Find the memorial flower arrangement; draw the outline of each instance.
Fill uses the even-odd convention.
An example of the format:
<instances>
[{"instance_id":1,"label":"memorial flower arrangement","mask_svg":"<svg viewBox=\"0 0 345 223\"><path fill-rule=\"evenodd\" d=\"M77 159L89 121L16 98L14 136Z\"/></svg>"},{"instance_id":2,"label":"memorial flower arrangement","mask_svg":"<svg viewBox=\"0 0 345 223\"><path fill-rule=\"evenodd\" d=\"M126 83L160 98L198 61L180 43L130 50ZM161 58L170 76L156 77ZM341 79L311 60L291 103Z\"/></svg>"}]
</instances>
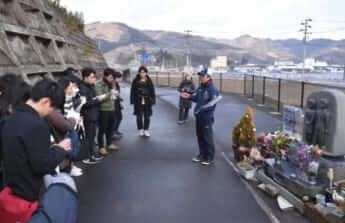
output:
<instances>
[{"instance_id":1,"label":"memorial flower arrangement","mask_svg":"<svg viewBox=\"0 0 345 223\"><path fill-rule=\"evenodd\" d=\"M313 162L318 162L322 156L323 152L323 149L317 145L311 145L301 144L295 151L291 156L292 161L300 167L298 168L304 169L308 168L309 164Z\"/></svg>"},{"instance_id":2,"label":"memorial flower arrangement","mask_svg":"<svg viewBox=\"0 0 345 223\"><path fill-rule=\"evenodd\" d=\"M288 134L278 131L274 136L272 144L272 150L273 156L276 160L280 160L283 158L285 158L290 149L292 141L292 139Z\"/></svg>"},{"instance_id":3,"label":"memorial flower arrangement","mask_svg":"<svg viewBox=\"0 0 345 223\"><path fill-rule=\"evenodd\" d=\"M263 135L258 138L258 147L260 150L264 158L275 158L276 160L280 160L285 157L286 157L290 149L292 141L292 138L287 134L280 131L276 131L276 132Z\"/></svg>"}]
</instances>

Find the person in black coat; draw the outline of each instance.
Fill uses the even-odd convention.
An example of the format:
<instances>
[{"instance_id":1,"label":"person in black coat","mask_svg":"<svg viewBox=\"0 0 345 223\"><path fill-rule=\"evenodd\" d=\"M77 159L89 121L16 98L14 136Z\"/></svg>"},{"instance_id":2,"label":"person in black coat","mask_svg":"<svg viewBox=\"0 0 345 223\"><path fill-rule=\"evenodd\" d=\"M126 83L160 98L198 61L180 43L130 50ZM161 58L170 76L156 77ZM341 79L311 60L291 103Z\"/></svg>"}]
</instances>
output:
<instances>
[{"instance_id":1,"label":"person in black coat","mask_svg":"<svg viewBox=\"0 0 345 223\"><path fill-rule=\"evenodd\" d=\"M14 74L6 74L0 78L0 137L1 135L1 131L7 119L15 112L16 108L19 104L24 103L28 100L30 96L31 88L22 78ZM2 165L3 165L2 161L1 136L0 139L0 192L4 186L3 183Z\"/></svg>"},{"instance_id":2,"label":"person in black coat","mask_svg":"<svg viewBox=\"0 0 345 223\"><path fill-rule=\"evenodd\" d=\"M95 153L94 149L95 145L95 141L98 118L98 108L100 103L104 100L105 96L100 96L96 97L95 85L96 81L96 71L91 68L84 68L82 71L83 81L80 85L80 95L86 98L86 102L83 106L81 110L81 116L83 117L83 121L85 129L85 140L86 138L85 146L88 151L89 158L84 160L83 159L83 163L88 164L95 164L99 162L103 157Z\"/></svg>"},{"instance_id":3,"label":"person in black coat","mask_svg":"<svg viewBox=\"0 0 345 223\"><path fill-rule=\"evenodd\" d=\"M182 124L186 123L188 119L189 111L192 105L192 103L190 100L180 97L179 106L179 117L178 124ZM191 74L187 74L185 78L180 84L178 88L178 91L181 93L186 93L193 94L195 90L195 86L192 79L192 75Z\"/></svg>"},{"instance_id":4,"label":"person in black coat","mask_svg":"<svg viewBox=\"0 0 345 223\"><path fill-rule=\"evenodd\" d=\"M138 74L132 83L130 97L130 102L134 107L134 114L137 118L137 127L139 131L139 135L148 137L151 135L148 131L150 124L150 118L152 115L152 107L156 102L155 91L153 83L151 79L148 75L148 71L146 67L143 66L138 69Z\"/></svg>"},{"instance_id":5,"label":"person in black coat","mask_svg":"<svg viewBox=\"0 0 345 223\"><path fill-rule=\"evenodd\" d=\"M50 80L43 80L36 83L32 89L30 99L24 104L18 106L15 113L8 118L3 127L1 136L3 153L3 161L5 186L11 189L13 194L27 201L37 201L39 198L40 190L43 183L43 176L47 174L51 174L55 172L55 168L67 157L70 150L71 144L69 139L64 140L57 144L51 146L50 137L50 131L47 122L43 119L55 108L60 107L64 100L64 93L57 83Z\"/></svg>"}]
</instances>

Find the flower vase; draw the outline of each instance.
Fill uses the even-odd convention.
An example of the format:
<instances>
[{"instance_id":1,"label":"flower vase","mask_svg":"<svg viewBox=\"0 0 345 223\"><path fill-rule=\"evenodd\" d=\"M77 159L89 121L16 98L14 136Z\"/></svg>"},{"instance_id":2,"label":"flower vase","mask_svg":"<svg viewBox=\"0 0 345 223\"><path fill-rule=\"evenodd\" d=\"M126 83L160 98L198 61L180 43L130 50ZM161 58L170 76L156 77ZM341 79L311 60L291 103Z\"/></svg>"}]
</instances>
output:
<instances>
[{"instance_id":1,"label":"flower vase","mask_svg":"<svg viewBox=\"0 0 345 223\"><path fill-rule=\"evenodd\" d=\"M308 165L307 174L308 172L308 179L309 183L315 185L317 183L316 180L318 174L319 168L319 162L315 161L311 161Z\"/></svg>"}]
</instances>

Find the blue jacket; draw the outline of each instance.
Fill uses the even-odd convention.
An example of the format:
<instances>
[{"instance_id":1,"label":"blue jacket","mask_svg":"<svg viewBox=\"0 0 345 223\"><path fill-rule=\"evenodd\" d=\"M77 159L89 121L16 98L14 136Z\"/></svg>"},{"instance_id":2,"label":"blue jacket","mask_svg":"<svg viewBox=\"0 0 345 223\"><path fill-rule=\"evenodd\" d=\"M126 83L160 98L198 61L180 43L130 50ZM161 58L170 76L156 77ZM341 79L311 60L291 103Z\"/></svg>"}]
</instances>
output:
<instances>
[{"instance_id":1,"label":"blue jacket","mask_svg":"<svg viewBox=\"0 0 345 223\"><path fill-rule=\"evenodd\" d=\"M194 102L196 103L196 105L194 109L194 113L197 118L213 119L214 117L214 113L216 106L217 102L219 102L222 97L220 95L216 87L211 80L210 82L209 82L205 84L201 84L194 94L193 93L190 99Z\"/></svg>"}]
</instances>

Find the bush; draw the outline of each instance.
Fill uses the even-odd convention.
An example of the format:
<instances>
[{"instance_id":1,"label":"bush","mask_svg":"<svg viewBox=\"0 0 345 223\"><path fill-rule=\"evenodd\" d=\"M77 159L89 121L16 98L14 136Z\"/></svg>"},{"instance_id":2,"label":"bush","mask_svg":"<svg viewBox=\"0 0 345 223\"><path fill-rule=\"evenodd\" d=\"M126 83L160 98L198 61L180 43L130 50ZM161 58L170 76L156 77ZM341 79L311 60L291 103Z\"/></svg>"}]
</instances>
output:
<instances>
[{"instance_id":1,"label":"bush","mask_svg":"<svg viewBox=\"0 0 345 223\"><path fill-rule=\"evenodd\" d=\"M83 14L78 12L74 12L68 11L66 7L61 6L60 1L58 0L48 0L49 5L53 8L59 13L63 20L65 24L71 31L76 32L84 32L84 19Z\"/></svg>"}]
</instances>

